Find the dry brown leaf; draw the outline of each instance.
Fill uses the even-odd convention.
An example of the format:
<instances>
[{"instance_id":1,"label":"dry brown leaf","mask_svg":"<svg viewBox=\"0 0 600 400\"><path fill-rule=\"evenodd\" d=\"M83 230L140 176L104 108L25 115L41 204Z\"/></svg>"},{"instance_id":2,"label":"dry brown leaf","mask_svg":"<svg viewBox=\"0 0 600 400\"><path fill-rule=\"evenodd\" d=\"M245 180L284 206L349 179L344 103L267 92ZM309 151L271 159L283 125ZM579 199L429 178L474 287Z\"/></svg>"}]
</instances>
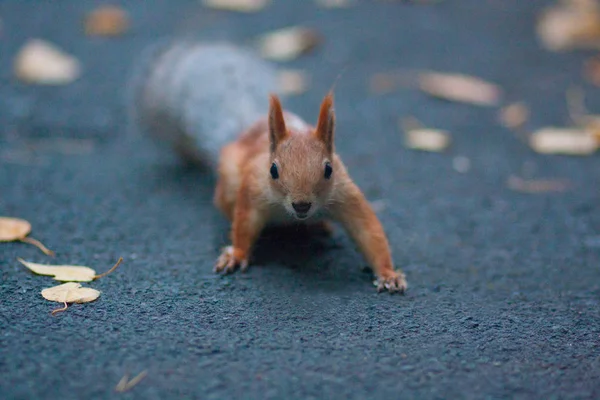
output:
<instances>
[{"instance_id":1,"label":"dry brown leaf","mask_svg":"<svg viewBox=\"0 0 600 400\"><path fill-rule=\"evenodd\" d=\"M265 7L270 3L270 0L203 0L204 6L215 9L225 10L230 11L245 12L249 13L259 11Z\"/></svg>"},{"instance_id":2,"label":"dry brown leaf","mask_svg":"<svg viewBox=\"0 0 600 400\"><path fill-rule=\"evenodd\" d=\"M513 175L508 178L507 183L507 187L512 190L525 193L535 193L558 192L564 192L570 187L570 183L565 180L541 179L529 180L531 179L524 179Z\"/></svg>"},{"instance_id":3,"label":"dry brown leaf","mask_svg":"<svg viewBox=\"0 0 600 400\"><path fill-rule=\"evenodd\" d=\"M265 58L278 61L288 61L294 59L315 47L320 41L320 37L313 29L297 26L286 28L261 35L258 39L258 45L261 55Z\"/></svg>"},{"instance_id":4,"label":"dry brown leaf","mask_svg":"<svg viewBox=\"0 0 600 400\"><path fill-rule=\"evenodd\" d=\"M125 392L131 389L142 381L147 375L147 370L144 370L136 376L129 381L129 374L125 374L121 379L115 388L115 391L120 392Z\"/></svg>"},{"instance_id":5,"label":"dry brown leaf","mask_svg":"<svg viewBox=\"0 0 600 400\"><path fill-rule=\"evenodd\" d=\"M95 289L82 287L81 283L69 282L54 287L43 289L40 294L47 300L51 301L64 303L64 307L52 311L53 316L56 312L66 311L68 303L82 303L91 302L97 299L101 292Z\"/></svg>"},{"instance_id":6,"label":"dry brown leaf","mask_svg":"<svg viewBox=\"0 0 600 400\"><path fill-rule=\"evenodd\" d=\"M478 105L487 106L493 106L497 105L501 97L501 91L500 87L494 84L475 77L459 74L429 72L419 74L419 85L422 90L430 95L452 101L461 102Z\"/></svg>"},{"instance_id":7,"label":"dry brown leaf","mask_svg":"<svg viewBox=\"0 0 600 400\"><path fill-rule=\"evenodd\" d=\"M23 46L17 55L14 62L14 70L16 77L27 83L50 85L58 85L71 83L79 77L81 73L81 67L79 61L75 58L67 54L56 46L46 41L38 39L31 39Z\"/></svg>"},{"instance_id":8,"label":"dry brown leaf","mask_svg":"<svg viewBox=\"0 0 600 400\"><path fill-rule=\"evenodd\" d=\"M98 8L89 13L85 20L85 33L90 36L117 36L126 32L129 26L129 18L127 12L121 8L113 5L106 5Z\"/></svg>"},{"instance_id":9,"label":"dry brown leaf","mask_svg":"<svg viewBox=\"0 0 600 400\"><path fill-rule=\"evenodd\" d=\"M519 128L524 125L529 117L529 109L524 103L520 102L516 102L505 107L501 109L499 115L499 119L503 126L509 129L515 129Z\"/></svg>"},{"instance_id":10,"label":"dry brown leaf","mask_svg":"<svg viewBox=\"0 0 600 400\"><path fill-rule=\"evenodd\" d=\"M533 150L539 153L548 154L583 155L591 155L597 150L600 144L594 135L590 132L586 130L577 128L565 128L545 127L533 133L530 138L530 145Z\"/></svg>"},{"instance_id":11,"label":"dry brown leaf","mask_svg":"<svg viewBox=\"0 0 600 400\"><path fill-rule=\"evenodd\" d=\"M83 266L63 265L47 265L28 262L20 258L16 259L33 272L40 275L53 276L55 280L61 281L84 282L89 282L105 276L112 272L119 266L122 261L121 257L112 268L103 274L97 275L95 271L91 268Z\"/></svg>"},{"instance_id":12,"label":"dry brown leaf","mask_svg":"<svg viewBox=\"0 0 600 400\"><path fill-rule=\"evenodd\" d=\"M544 47L553 51L561 51L579 48L600 48L600 6L596 0L564 0L559 4L548 8L542 12L537 23L537 34Z\"/></svg>"},{"instance_id":13,"label":"dry brown leaf","mask_svg":"<svg viewBox=\"0 0 600 400\"><path fill-rule=\"evenodd\" d=\"M320 7L325 8L344 8L352 6L354 4L354 0L315 0L316 4Z\"/></svg>"},{"instance_id":14,"label":"dry brown leaf","mask_svg":"<svg viewBox=\"0 0 600 400\"><path fill-rule=\"evenodd\" d=\"M0 242L6 242L19 241L31 244L37 247L47 255L54 255L54 252L45 247L42 243L35 239L26 236L31 232L31 224L27 221L22 219L9 217L0 217Z\"/></svg>"},{"instance_id":15,"label":"dry brown leaf","mask_svg":"<svg viewBox=\"0 0 600 400\"><path fill-rule=\"evenodd\" d=\"M303 71L299 70L280 70L278 77L278 85L281 93L285 95L296 95L301 94L307 91L309 83L309 78L307 73Z\"/></svg>"}]
</instances>

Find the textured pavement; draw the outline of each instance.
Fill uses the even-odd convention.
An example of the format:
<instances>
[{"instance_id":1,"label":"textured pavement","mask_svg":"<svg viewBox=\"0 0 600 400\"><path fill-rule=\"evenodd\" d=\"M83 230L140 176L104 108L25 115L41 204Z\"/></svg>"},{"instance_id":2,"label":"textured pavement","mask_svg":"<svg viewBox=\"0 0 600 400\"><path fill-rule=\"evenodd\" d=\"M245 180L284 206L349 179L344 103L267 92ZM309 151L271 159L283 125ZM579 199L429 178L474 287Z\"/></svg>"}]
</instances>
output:
<instances>
[{"instance_id":1,"label":"textured pavement","mask_svg":"<svg viewBox=\"0 0 600 400\"><path fill-rule=\"evenodd\" d=\"M497 122L497 110L434 100L414 90L402 90L382 96L369 95L366 85L371 74L395 68L425 68L478 75L502 85L507 101L526 100L533 112L526 129L569 123L563 94L571 83L586 87L589 109L600 110L600 95L581 79L581 67L589 52L554 54L541 49L534 35L534 20L545 1L447 0L438 5L413 5L402 2L363 1L348 10L320 10L310 1L281 1L255 16L205 11L197 1L121 2L133 18L130 33L115 39L86 38L82 33L81 19L98 2L66 0L59 2L0 2L0 215L18 216L33 222L33 236L58 253L52 260L25 243L0 244L0 397L5 399L180 398L218 399L399 398L430 399L455 398L596 398L600 397L600 159L536 155ZM395 263L406 271L410 289L404 297L376 293L364 262L341 229L331 238L299 238L274 233L261 239L249 273L222 277L212 274L212 263L227 240L227 224L211 205L213 181L206 173L184 167L168 152L127 131L123 89L131 63L145 45L167 35L192 33L200 37L225 37L242 44L261 32L297 23L315 27L325 36L323 47L287 65L309 70L313 76L312 91L285 104L309 120L315 120L320 100L340 72L346 68L336 87L337 148L354 178L371 200L381 200L379 214L391 242ZM73 306L54 317L49 312L60 305L41 299L40 290L56 283L49 277L34 276L15 261L18 256L31 261L81 264L105 271L122 255L124 262L114 274L87 285L103 291L97 302ZM14 81L11 62L19 47L31 36L50 40L81 60L85 69L81 80L64 87L30 87ZM399 116L414 115L427 125L451 130L454 146L444 155L405 150L397 125ZM506 188L509 175L568 180L572 185L563 193L523 194ZM136 374L147 369L147 378L125 395L113 392L124 373ZM451 167L454 156L468 156L472 168L462 175ZM70 146L57 146L56 138L69 139Z\"/></svg>"}]
</instances>

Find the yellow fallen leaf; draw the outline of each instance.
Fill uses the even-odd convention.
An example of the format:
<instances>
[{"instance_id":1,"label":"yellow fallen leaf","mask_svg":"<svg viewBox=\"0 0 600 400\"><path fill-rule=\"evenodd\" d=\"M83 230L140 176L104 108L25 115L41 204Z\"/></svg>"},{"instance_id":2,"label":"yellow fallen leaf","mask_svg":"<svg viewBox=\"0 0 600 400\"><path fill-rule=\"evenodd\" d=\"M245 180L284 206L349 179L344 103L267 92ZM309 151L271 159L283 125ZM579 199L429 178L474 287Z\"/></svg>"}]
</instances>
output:
<instances>
[{"instance_id":1,"label":"yellow fallen leaf","mask_svg":"<svg viewBox=\"0 0 600 400\"><path fill-rule=\"evenodd\" d=\"M6 217L0 217L0 240L5 242L18 240L23 238L28 235L31 231L31 224L27 221L22 219Z\"/></svg>"},{"instance_id":2,"label":"yellow fallen leaf","mask_svg":"<svg viewBox=\"0 0 600 400\"><path fill-rule=\"evenodd\" d=\"M451 140L449 132L442 130L423 127L417 119L413 117L409 117L400 121L400 126L404 131L404 143L407 148L418 150L434 152L440 152L446 149L449 145Z\"/></svg>"},{"instance_id":3,"label":"yellow fallen leaf","mask_svg":"<svg viewBox=\"0 0 600 400\"><path fill-rule=\"evenodd\" d=\"M534 193L557 192L563 192L569 188L570 184L568 181L563 180L541 179L537 179L533 180L529 179L525 179L515 176L510 176L507 181L507 187L512 190L525 193Z\"/></svg>"},{"instance_id":4,"label":"yellow fallen leaf","mask_svg":"<svg viewBox=\"0 0 600 400\"><path fill-rule=\"evenodd\" d=\"M496 85L478 78L460 74L429 72L420 73L418 78L420 89L430 95L448 100L484 106L494 106L499 102L501 95L501 89Z\"/></svg>"},{"instance_id":5,"label":"yellow fallen leaf","mask_svg":"<svg viewBox=\"0 0 600 400\"><path fill-rule=\"evenodd\" d=\"M91 302L97 299L101 292L95 289L89 288L83 288L81 284L73 282L70 282L53 287L44 289L40 293L46 300L64 303L64 307L52 311L53 316L56 312L66 311L68 303L82 303Z\"/></svg>"},{"instance_id":6,"label":"yellow fallen leaf","mask_svg":"<svg viewBox=\"0 0 600 400\"><path fill-rule=\"evenodd\" d=\"M203 0L203 4L207 7L215 9L219 9L224 10L242 12L255 12L259 11L268 5L271 0Z\"/></svg>"},{"instance_id":7,"label":"yellow fallen leaf","mask_svg":"<svg viewBox=\"0 0 600 400\"><path fill-rule=\"evenodd\" d=\"M564 0L559 4L548 8L541 13L536 26L537 34L543 46L548 49L554 51L561 51L578 48L600 48L600 6L596 0Z\"/></svg>"},{"instance_id":8,"label":"yellow fallen leaf","mask_svg":"<svg viewBox=\"0 0 600 400\"><path fill-rule=\"evenodd\" d=\"M434 129L415 129L405 133L405 143L406 147L413 149L434 152L440 152L446 149L450 143L450 134L446 131Z\"/></svg>"},{"instance_id":9,"label":"yellow fallen leaf","mask_svg":"<svg viewBox=\"0 0 600 400\"><path fill-rule=\"evenodd\" d=\"M499 113L499 119L503 126L509 129L516 129L524 125L527 120L529 116L529 109L524 103L520 102L516 102L509 105L501 109Z\"/></svg>"},{"instance_id":10,"label":"yellow fallen leaf","mask_svg":"<svg viewBox=\"0 0 600 400\"><path fill-rule=\"evenodd\" d=\"M278 81L280 92L285 95L296 95L301 94L307 91L309 78L306 72L299 70L280 70L278 76Z\"/></svg>"},{"instance_id":11,"label":"yellow fallen leaf","mask_svg":"<svg viewBox=\"0 0 600 400\"><path fill-rule=\"evenodd\" d=\"M314 30L307 28L298 26L294 26L278 30L264 34L258 37L258 45L261 55L265 58L278 61L288 61L297 58L298 56L307 52L313 48L319 43L320 39L319 35Z\"/></svg>"},{"instance_id":12,"label":"yellow fallen leaf","mask_svg":"<svg viewBox=\"0 0 600 400\"><path fill-rule=\"evenodd\" d=\"M31 232L31 225L28 221L18 218L4 217L0 217L0 242L6 242L19 241L35 245L38 248L47 255L55 255L52 251L48 249L40 242L35 239L26 236Z\"/></svg>"},{"instance_id":13,"label":"yellow fallen leaf","mask_svg":"<svg viewBox=\"0 0 600 400\"><path fill-rule=\"evenodd\" d=\"M44 289L40 292L44 298L50 301L72 303L82 303L94 301L99 297L101 291L91 288L84 288L80 283L72 282L68 282L63 284L49 288Z\"/></svg>"},{"instance_id":14,"label":"yellow fallen leaf","mask_svg":"<svg viewBox=\"0 0 600 400\"><path fill-rule=\"evenodd\" d=\"M594 134L586 130L577 128L562 128L548 127L539 130L533 133L530 138L530 145L533 150L539 153L548 154L583 155L589 155L594 153L598 148L600 144Z\"/></svg>"},{"instance_id":15,"label":"yellow fallen leaf","mask_svg":"<svg viewBox=\"0 0 600 400\"><path fill-rule=\"evenodd\" d=\"M70 83L77 79L80 75L81 71L81 67L79 61L75 58L67 54L56 46L46 41L38 39L31 39L23 46L15 58L14 67L15 76L26 83L31 83L49 85L58 85Z\"/></svg>"},{"instance_id":16,"label":"yellow fallen leaf","mask_svg":"<svg viewBox=\"0 0 600 400\"><path fill-rule=\"evenodd\" d=\"M120 35L127 31L129 24L129 17L125 10L119 7L111 5L104 5L106 6L101 6L87 15L84 26L86 34L90 36L115 36Z\"/></svg>"},{"instance_id":17,"label":"yellow fallen leaf","mask_svg":"<svg viewBox=\"0 0 600 400\"><path fill-rule=\"evenodd\" d=\"M98 276L95 271L91 268L83 266L61 265L47 265L28 262L18 257L18 261L20 262L34 273L41 275L53 276L55 280L61 281L84 282L89 282L107 275L116 269L122 261L121 257L114 266L108 271Z\"/></svg>"}]
</instances>

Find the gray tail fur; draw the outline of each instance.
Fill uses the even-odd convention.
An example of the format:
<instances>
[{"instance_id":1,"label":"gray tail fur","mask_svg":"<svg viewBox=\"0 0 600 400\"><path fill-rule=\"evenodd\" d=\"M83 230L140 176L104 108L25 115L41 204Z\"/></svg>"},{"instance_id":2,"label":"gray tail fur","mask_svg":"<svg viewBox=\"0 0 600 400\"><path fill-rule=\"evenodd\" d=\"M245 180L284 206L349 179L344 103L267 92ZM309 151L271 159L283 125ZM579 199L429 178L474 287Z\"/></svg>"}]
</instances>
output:
<instances>
[{"instance_id":1,"label":"gray tail fur","mask_svg":"<svg viewBox=\"0 0 600 400\"><path fill-rule=\"evenodd\" d=\"M272 65L260 59L248 49L225 43L207 43L191 40L170 40L157 43L145 49L134 67L128 90L128 114L136 130L147 134L161 142L165 142L186 160L216 168L220 149L227 143L233 140L246 128L268 112L269 93L277 92L276 70Z\"/></svg>"}]
</instances>

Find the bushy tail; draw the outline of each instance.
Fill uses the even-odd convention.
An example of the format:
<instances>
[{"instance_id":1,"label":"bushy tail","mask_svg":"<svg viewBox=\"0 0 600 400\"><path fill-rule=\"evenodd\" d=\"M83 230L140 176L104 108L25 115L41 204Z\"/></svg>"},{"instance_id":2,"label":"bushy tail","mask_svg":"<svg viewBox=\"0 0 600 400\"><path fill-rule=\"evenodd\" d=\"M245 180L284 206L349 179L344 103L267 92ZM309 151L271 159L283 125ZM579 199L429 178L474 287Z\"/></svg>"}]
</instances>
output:
<instances>
[{"instance_id":1,"label":"bushy tail","mask_svg":"<svg viewBox=\"0 0 600 400\"><path fill-rule=\"evenodd\" d=\"M225 43L206 43L188 40L172 40L158 43L144 50L134 68L129 87L129 115L136 128L169 145L186 160L200 163L213 168L217 166L219 151L223 145L235 139L240 132L268 112L268 93L277 92L276 70L272 65L260 59L248 49Z\"/></svg>"}]
</instances>

